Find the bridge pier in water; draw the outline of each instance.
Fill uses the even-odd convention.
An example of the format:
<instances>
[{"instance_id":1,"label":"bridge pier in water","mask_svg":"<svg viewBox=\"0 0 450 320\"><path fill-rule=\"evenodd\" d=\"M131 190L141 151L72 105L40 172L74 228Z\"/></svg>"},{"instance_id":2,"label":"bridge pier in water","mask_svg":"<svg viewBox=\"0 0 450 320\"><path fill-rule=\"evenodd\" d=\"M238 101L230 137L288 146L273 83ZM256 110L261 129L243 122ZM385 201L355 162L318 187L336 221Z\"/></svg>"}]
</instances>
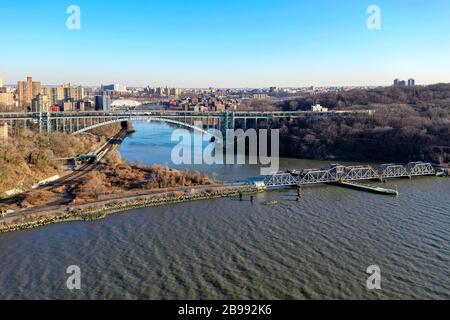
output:
<instances>
[{"instance_id":1,"label":"bridge pier in water","mask_svg":"<svg viewBox=\"0 0 450 320\"><path fill-rule=\"evenodd\" d=\"M302 191L301 187L297 187L297 196L296 201L299 202L301 201L301 197Z\"/></svg>"}]
</instances>

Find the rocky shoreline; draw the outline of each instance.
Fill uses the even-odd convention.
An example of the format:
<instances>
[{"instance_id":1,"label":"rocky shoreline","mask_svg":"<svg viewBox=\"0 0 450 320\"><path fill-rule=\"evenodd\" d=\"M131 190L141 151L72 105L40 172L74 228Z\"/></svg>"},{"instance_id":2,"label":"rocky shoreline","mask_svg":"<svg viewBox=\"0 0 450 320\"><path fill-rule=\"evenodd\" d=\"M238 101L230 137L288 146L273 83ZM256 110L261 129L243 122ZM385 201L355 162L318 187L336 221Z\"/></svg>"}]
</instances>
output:
<instances>
[{"instance_id":1,"label":"rocky shoreline","mask_svg":"<svg viewBox=\"0 0 450 320\"><path fill-rule=\"evenodd\" d=\"M62 209L51 210L27 221L27 216L20 216L16 219L10 222L0 222L0 233L4 233L32 229L59 223L77 221L93 221L105 218L115 213L124 212L135 209L167 205L197 201L224 198L236 197L242 194L252 194L263 191L255 187L251 186L214 186L198 192L190 193L177 191L160 194L151 194L127 198L90 203L74 206L69 206Z\"/></svg>"}]
</instances>

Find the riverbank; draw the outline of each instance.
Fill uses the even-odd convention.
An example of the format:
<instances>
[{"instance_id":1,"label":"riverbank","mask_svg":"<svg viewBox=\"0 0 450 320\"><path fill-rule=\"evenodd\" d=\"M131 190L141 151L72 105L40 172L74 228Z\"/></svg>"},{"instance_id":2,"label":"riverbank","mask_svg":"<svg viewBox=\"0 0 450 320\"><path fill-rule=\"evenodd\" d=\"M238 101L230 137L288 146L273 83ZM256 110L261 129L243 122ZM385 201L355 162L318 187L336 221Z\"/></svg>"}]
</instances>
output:
<instances>
[{"instance_id":1,"label":"riverbank","mask_svg":"<svg viewBox=\"0 0 450 320\"><path fill-rule=\"evenodd\" d=\"M196 201L236 197L242 194L251 194L262 191L254 187L250 186L235 186L216 185L201 188L171 191L160 193L156 193L152 192L146 195L133 196L127 197L123 194L123 198L95 202L72 206L60 206L48 209L44 212L39 212L15 216L16 217L5 217L0 220L0 233L10 232L31 229L63 222L80 221L92 221L105 218L110 215L115 213L124 212L134 209L167 205Z\"/></svg>"},{"instance_id":2,"label":"riverbank","mask_svg":"<svg viewBox=\"0 0 450 320\"><path fill-rule=\"evenodd\" d=\"M117 134L121 129L119 125L112 125L99 129L93 130L92 132L74 136L69 134L56 132L50 133L39 133L31 130L23 129L21 130L5 144L0 144L0 198L5 198L32 190L40 182L56 176L63 176L67 174L66 159L91 152L97 149L101 146L111 137Z\"/></svg>"},{"instance_id":3,"label":"riverbank","mask_svg":"<svg viewBox=\"0 0 450 320\"><path fill-rule=\"evenodd\" d=\"M446 220L450 206L448 194L450 179L418 178L396 180L375 184L386 187L398 187L402 197L387 197L323 185L302 189L302 202L295 202L296 190L257 194L252 205L247 195L244 202L238 201L238 196L157 206L108 214L103 220L90 221L106 213L102 211L87 218L79 217L34 229L1 234L2 270L0 284L4 299L283 299L374 299L373 292L368 292L360 271L373 261L386 267L385 274L388 278L380 297L387 299L441 299L447 295L447 269L448 253L442 249L450 241ZM171 127L161 130L166 125L155 123L138 123L134 135L125 139L119 150L123 159L150 165L171 163ZM219 180L230 181L259 176L260 167L249 165L235 166L190 166ZM60 275L72 264L80 266L82 273L82 290L68 291ZM325 167L329 162L280 158L280 170ZM411 272L411 265L418 267ZM343 163L357 165L366 163Z\"/></svg>"},{"instance_id":4,"label":"riverbank","mask_svg":"<svg viewBox=\"0 0 450 320\"><path fill-rule=\"evenodd\" d=\"M0 202L1 212L5 213L0 218L0 232L5 232L28 229L56 223L78 220L94 220L105 217L112 213L124 211L136 208L232 196L246 191L249 187L222 185L197 171L191 172L187 170L181 171L158 165L148 166L137 164L133 165L123 160L117 150L117 146L125 137L118 139L110 138L108 142L102 146L103 150L94 163L88 163L81 166L72 173L56 181ZM126 134L134 131L132 127L128 127Z\"/></svg>"}]
</instances>

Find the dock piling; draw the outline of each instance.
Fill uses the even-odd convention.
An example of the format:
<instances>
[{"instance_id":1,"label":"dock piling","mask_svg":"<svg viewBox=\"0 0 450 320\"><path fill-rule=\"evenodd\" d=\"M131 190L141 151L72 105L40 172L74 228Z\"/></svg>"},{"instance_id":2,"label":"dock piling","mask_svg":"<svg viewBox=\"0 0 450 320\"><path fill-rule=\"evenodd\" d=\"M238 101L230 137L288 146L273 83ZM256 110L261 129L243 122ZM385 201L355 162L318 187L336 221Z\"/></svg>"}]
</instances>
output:
<instances>
[{"instance_id":1,"label":"dock piling","mask_svg":"<svg viewBox=\"0 0 450 320\"><path fill-rule=\"evenodd\" d=\"M301 201L301 189L299 186L297 189L297 196L296 201L299 202Z\"/></svg>"}]
</instances>

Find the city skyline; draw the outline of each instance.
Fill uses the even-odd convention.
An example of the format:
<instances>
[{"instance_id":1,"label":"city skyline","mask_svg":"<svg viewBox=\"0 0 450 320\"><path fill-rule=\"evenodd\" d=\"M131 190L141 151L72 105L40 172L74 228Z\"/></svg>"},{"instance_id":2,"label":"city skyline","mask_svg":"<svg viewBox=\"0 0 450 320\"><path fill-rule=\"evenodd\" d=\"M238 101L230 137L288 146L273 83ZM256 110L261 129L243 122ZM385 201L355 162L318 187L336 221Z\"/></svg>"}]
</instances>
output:
<instances>
[{"instance_id":1,"label":"city skyline","mask_svg":"<svg viewBox=\"0 0 450 320\"><path fill-rule=\"evenodd\" d=\"M144 301L149 312L182 319L267 318L302 312L306 301L404 301L449 299L450 223L450 40L450 0L129 0L125 1L89 0L3 1L0 7L1 48L0 59L0 300L11 301L108 301ZM309 304L315 313L323 311L320 305Z\"/></svg>"},{"instance_id":2,"label":"city skyline","mask_svg":"<svg viewBox=\"0 0 450 320\"><path fill-rule=\"evenodd\" d=\"M385 0L375 2L381 11L381 30L369 30L366 25L369 1L347 1L331 6L327 1L307 2L278 1L238 2L197 1L187 4L181 1L164 2L157 0L147 3L132 1L120 4L101 2L76 1L81 10L81 30L70 30L66 27L67 9L72 3L43 1L38 4L31 1L2 4L0 26L7 31L4 36L5 47L1 54L2 61L7 61L0 72L5 84L12 85L30 74L47 85L56 85L67 81L84 86L98 86L102 84L119 83L132 87L163 86L186 88L205 88L209 87L230 88L332 86L387 86L396 78L416 78L421 85L449 81L450 63L447 58L450 53L448 37L450 26L445 21L450 4L442 0L426 4L419 0L390 2ZM428 21L419 25L416 21Z\"/></svg>"}]
</instances>

